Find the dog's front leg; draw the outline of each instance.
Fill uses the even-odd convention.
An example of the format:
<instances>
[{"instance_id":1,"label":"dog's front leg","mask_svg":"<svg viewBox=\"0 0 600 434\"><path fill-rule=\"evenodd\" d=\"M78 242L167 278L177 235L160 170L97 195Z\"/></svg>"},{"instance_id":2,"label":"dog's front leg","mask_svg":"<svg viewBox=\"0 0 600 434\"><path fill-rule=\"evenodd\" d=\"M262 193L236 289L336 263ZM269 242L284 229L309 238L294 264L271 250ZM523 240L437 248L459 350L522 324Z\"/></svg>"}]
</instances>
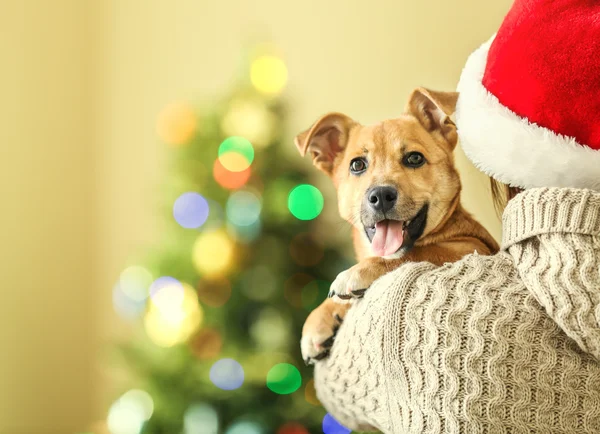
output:
<instances>
[{"instance_id":1,"label":"dog's front leg","mask_svg":"<svg viewBox=\"0 0 600 434\"><path fill-rule=\"evenodd\" d=\"M347 312L351 305L338 303L331 298L328 298L310 314L304 324L301 343L301 349L303 358L306 364L311 364L328 356L336 334Z\"/></svg>"}]
</instances>

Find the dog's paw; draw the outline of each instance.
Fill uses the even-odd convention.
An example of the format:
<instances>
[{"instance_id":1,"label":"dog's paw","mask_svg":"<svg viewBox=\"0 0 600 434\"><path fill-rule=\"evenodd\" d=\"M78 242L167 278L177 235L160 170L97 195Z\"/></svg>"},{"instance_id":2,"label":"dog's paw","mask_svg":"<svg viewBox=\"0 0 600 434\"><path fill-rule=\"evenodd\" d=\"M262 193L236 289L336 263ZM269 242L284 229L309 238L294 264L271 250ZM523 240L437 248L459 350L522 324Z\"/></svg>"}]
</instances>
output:
<instances>
[{"instance_id":1,"label":"dog's paw","mask_svg":"<svg viewBox=\"0 0 600 434\"><path fill-rule=\"evenodd\" d=\"M352 299L364 297L366 291L379 276L375 264L369 261L362 261L349 269L339 273L330 288L329 297L335 297L334 299L339 302L350 302Z\"/></svg>"},{"instance_id":2,"label":"dog's paw","mask_svg":"<svg viewBox=\"0 0 600 434\"><path fill-rule=\"evenodd\" d=\"M345 309L337 309L322 305L310 314L304 326L301 342L301 350L303 359L307 365L313 364L317 361L327 358L333 345L337 332L343 320L343 316L345 313Z\"/></svg>"}]
</instances>

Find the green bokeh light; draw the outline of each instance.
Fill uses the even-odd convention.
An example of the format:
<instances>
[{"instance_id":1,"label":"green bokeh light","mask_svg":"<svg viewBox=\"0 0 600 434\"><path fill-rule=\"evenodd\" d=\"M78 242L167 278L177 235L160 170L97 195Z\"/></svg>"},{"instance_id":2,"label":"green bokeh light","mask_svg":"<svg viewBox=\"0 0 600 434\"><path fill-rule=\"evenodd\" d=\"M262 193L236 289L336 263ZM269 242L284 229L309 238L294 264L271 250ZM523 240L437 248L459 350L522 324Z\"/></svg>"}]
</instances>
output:
<instances>
[{"instance_id":1,"label":"green bokeh light","mask_svg":"<svg viewBox=\"0 0 600 434\"><path fill-rule=\"evenodd\" d=\"M223 157L226 153L231 152L235 152L242 155L247 161L249 165L253 162L254 156L254 150L252 144L246 139L242 137L238 136L233 136L224 140L219 147L218 154L219 158Z\"/></svg>"},{"instance_id":2,"label":"green bokeh light","mask_svg":"<svg viewBox=\"0 0 600 434\"><path fill-rule=\"evenodd\" d=\"M288 207L291 213L297 218L301 220L311 220L317 217L322 211L324 203L323 197L318 188L308 184L302 184L294 188L290 193L288 197Z\"/></svg>"},{"instance_id":3,"label":"green bokeh light","mask_svg":"<svg viewBox=\"0 0 600 434\"><path fill-rule=\"evenodd\" d=\"M283 395L292 393L296 391L301 387L302 381L301 374L295 366L286 363L282 363L274 366L268 373L266 382L269 389L275 393Z\"/></svg>"}]
</instances>

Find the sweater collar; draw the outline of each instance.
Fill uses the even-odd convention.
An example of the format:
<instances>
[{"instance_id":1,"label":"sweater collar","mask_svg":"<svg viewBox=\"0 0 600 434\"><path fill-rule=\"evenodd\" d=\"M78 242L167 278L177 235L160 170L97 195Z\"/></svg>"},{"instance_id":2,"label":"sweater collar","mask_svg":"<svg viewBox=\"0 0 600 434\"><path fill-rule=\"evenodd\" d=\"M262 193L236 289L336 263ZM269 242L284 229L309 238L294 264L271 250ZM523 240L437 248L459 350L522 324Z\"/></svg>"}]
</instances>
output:
<instances>
[{"instance_id":1,"label":"sweater collar","mask_svg":"<svg viewBox=\"0 0 600 434\"><path fill-rule=\"evenodd\" d=\"M516 243L537 235L551 233L573 233L589 235L600 235L600 192L586 189L558 188L536 188L524 191L510 201L503 214L503 225L502 248L506 249Z\"/></svg>"}]
</instances>

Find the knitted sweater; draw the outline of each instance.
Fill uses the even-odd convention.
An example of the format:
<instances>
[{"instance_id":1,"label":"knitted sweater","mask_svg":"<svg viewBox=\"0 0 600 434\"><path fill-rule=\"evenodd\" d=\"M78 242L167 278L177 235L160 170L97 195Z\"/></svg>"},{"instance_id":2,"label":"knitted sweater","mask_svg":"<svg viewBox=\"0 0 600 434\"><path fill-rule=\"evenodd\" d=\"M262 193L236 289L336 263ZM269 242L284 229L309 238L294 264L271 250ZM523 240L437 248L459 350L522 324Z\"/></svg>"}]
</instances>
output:
<instances>
[{"instance_id":1,"label":"knitted sweater","mask_svg":"<svg viewBox=\"0 0 600 434\"><path fill-rule=\"evenodd\" d=\"M319 399L332 415L349 428L360 430L378 429L386 433L600 433L600 194L589 190L561 189L533 189L520 194L510 202L503 216L503 249L494 256L469 255L458 262L439 267L426 263L409 263L379 279L349 312L339 332L329 358L315 365L315 383Z\"/></svg>"}]
</instances>

